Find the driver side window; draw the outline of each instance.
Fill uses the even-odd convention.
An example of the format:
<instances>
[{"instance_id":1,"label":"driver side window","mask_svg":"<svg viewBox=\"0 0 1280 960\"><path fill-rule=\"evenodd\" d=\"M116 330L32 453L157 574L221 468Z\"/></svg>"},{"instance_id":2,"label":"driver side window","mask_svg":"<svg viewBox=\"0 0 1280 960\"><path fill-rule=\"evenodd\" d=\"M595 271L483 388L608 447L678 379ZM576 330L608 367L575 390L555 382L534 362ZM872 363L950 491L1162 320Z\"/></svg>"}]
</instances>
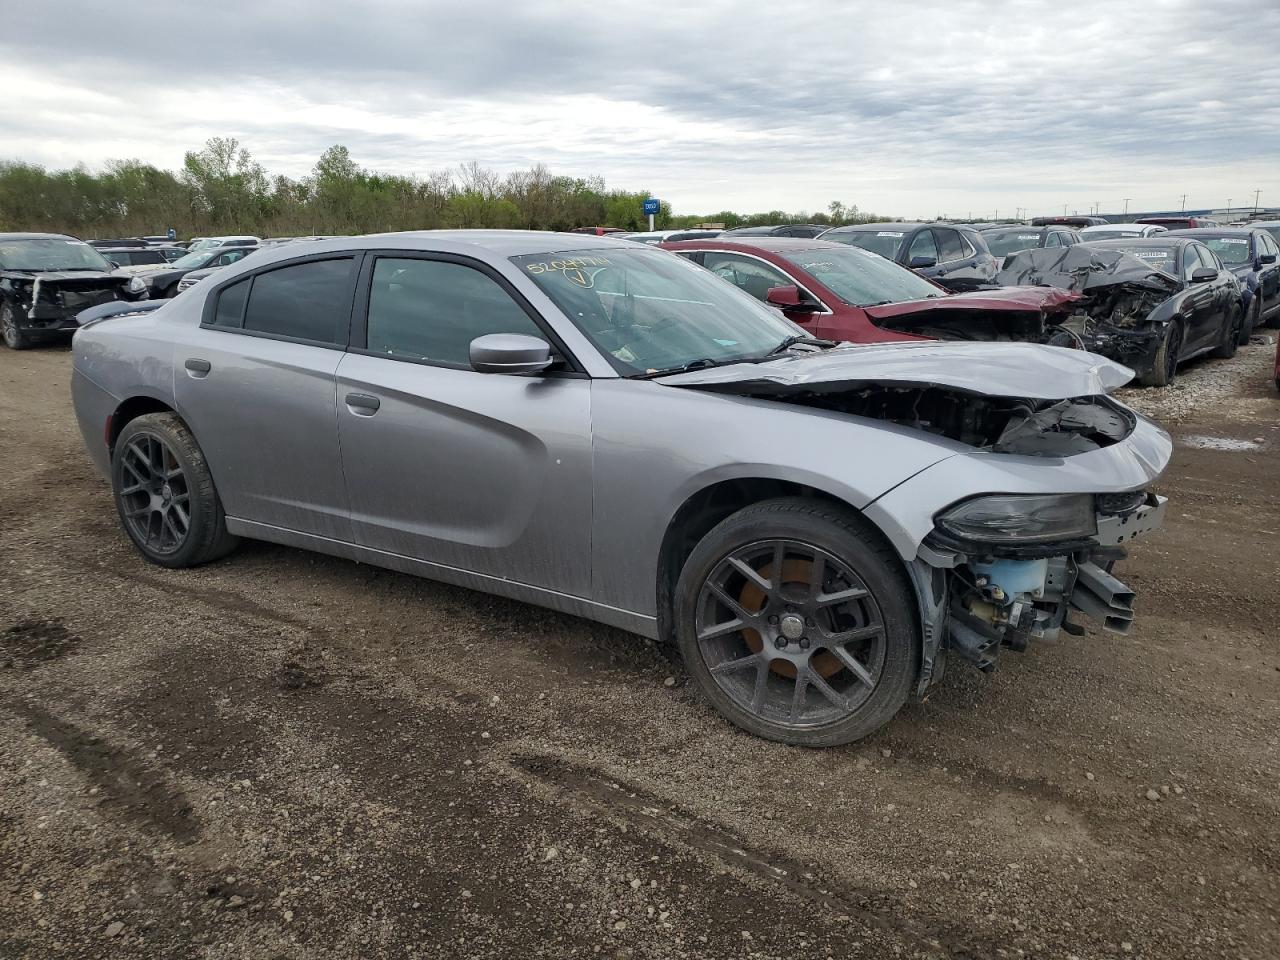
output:
<instances>
[{"instance_id":1,"label":"driver side window","mask_svg":"<svg viewBox=\"0 0 1280 960\"><path fill-rule=\"evenodd\" d=\"M795 281L773 267L749 258L726 253L706 252L703 266L762 302L767 302L767 292L772 287L794 285Z\"/></svg>"},{"instance_id":2,"label":"driver side window","mask_svg":"<svg viewBox=\"0 0 1280 960\"><path fill-rule=\"evenodd\" d=\"M940 258L932 230L923 229L913 239L908 252L908 262L918 257L932 258L936 261Z\"/></svg>"}]
</instances>

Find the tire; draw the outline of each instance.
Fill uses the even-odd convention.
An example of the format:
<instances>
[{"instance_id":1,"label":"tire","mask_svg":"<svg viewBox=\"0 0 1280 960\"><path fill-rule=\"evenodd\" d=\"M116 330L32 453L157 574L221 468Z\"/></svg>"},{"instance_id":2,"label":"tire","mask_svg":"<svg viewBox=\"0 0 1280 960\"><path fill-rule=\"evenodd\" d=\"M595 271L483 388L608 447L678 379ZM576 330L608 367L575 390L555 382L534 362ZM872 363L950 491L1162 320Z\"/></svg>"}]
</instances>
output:
<instances>
[{"instance_id":1,"label":"tire","mask_svg":"<svg viewBox=\"0 0 1280 960\"><path fill-rule=\"evenodd\" d=\"M893 550L864 518L848 508L813 499L779 498L746 507L719 523L695 546L678 579L673 605L673 630L688 671L706 698L731 722L754 735L790 745L821 747L853 742L869 735L888 722L904 704L918 675L921 649L914 593ZM744 567L756 571L754 579L742 573ZM755 626L742 626L742 614Z\"/></svg>"},{"instance_id":2,"label":"tire","mask_svg":"<svg viewBox=\"0 0 1280 960\"><path fill-rule=\"evenodd\" d=\"M227 531L223 509L203 454L186 424L175 413L156 413L138 417L124 426L113 449L111 478L114 499L124 532L143 556L152 563L169 568L195 567L226 556L238 543L238 538Z\"/></svg>"},{"instance_id":3,"label":"tire","mask_svg":"<svg viewBox=\"0 0 1280 960\"><path fill-rule=\"evenodd\" d=\"M20 328L17 323L17 314L12 304L7 299L0 306L0 341L11 350L18 350L29 349L32 345L32 341L28 333Z\"/></svg>"},{"instance_id":4,"label":"tire","mask_svg":"<svg viewBox=\"0 0 1280 960\"><path fill-rule=\"evenodd\" d=\"M1261 293L1254 293L1252 304L1247 316L1246 322L1242 328L1239 343L1240 347L1247 345L1252 334L1263 326L1261 315Z\"/></svg>"},{"instance_id":5,"label":"tire","mask_svg":"<svg viewBox=\"0 0 1280 960\"><path fill-rule=\"evenodd\" d=\"M1236 304L1232 310L1222 335L1222 339L1211 351L1210 356L1219 359L1229 359L1235 356L1241 342L1242 332L1245 326L1244 311L1241 305Z\"/></svg>"},{"instance_id":6,"label":"tire","mask_svg":"<svg viewBox=\"0 0 1280 960\"><path fill-rule=\"evenodd\" d=\"M1159 346L1154 357L1150 368L1140 373L1138 380L1141 385L1149 387L1162 387L1168 385L1175 378L1178 360L1182 343L1182 320L1174 320L1167 324Z\"/></svg>"}]
</instances>

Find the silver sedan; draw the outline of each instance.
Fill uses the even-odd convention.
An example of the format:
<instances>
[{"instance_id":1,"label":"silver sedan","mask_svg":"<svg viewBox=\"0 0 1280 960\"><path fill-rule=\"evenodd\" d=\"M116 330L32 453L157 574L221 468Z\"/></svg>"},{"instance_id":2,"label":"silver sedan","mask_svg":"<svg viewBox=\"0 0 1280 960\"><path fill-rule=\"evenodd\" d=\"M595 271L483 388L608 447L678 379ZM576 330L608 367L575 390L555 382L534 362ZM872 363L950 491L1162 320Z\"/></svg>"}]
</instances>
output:
<instances>
[{"instance_id":1,"label":"silver sedan","mask_svg":"<svg viewBox=\"0 0 1280 960\"><path fill-rule=\"evenodd\" d=\"M73 400L88 451L112 484L123 529L148 561L183 568L223 558L246 536L323 552L555 608L678 645L692 678L712 704L743 729L791 744L830 745L865 737L940 678L948 659L991 670L999 650L1071 630L1079 613L1121 632L1133 621L1132 593L1111 572L1127 541L1160 523L1164 502L1147 490L1171 455L1168 435L1105 394L1131 377L1129 369L1081 351L1014 343L836 345L814 339L755 299L672 254L623 240L532 232L452 231L331 239L261 253L160 304L101 308L74 336Z\"/></svg>"}]
</instances>

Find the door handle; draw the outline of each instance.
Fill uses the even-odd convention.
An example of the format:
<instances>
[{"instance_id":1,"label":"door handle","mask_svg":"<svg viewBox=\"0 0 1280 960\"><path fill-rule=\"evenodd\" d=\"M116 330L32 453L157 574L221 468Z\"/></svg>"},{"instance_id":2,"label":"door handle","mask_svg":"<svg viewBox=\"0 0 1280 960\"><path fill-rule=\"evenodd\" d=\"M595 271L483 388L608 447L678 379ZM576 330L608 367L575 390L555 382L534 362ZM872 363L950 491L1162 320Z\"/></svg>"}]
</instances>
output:
<instances>
[{"instance_id":1,"label":"door handle","mask_svg":"<svg viewBox=\"0 0 1280 960\"><path fill-rule=\"evenodd\" d=\"M352 413L358 416L372 416L380 409L380 400L376 397L368 395L355 393L348 393L345 398L345 402Z\"/></svg>"},{"instance_id":2,"label":"door handle","mask_svg":"<svg viewBox=\"0 0 1280 960\"><path fill-rule=\"evenodd\" d=\"M203 378L208 375L211 370L211 363L206 360L198 358L187 358L184 365L191 376L198 378Z\"/></svg>"}]
</instances>

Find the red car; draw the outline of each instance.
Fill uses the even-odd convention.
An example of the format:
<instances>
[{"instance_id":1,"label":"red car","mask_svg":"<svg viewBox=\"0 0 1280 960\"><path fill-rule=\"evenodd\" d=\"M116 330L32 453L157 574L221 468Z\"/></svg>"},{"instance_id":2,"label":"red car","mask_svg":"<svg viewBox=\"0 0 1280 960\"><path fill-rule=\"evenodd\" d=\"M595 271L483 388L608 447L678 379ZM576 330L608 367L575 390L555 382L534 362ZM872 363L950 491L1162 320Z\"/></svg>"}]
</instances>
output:
<instances>
[{"instance_id":1,"label":"red car","mask_svg":"<svg viewBox=\"0 0 1280 960\"><path fill-rule=\"evenodd\" d=\"M876 254L844 244L818 240L771 237L742 237L669 242L659 245L708 269L751 295L780 309L784 315L817 338L863 343L923 339L980 339L1047 340L1046 331L1070 314L1079 295L1050 287L1013 287L953 294L930 280Z\"/></svg>"},{"instance_id":2,"label":"red car","mask_svg":"<svg viewBox=\"0 0 1280 960\"><path fill-rule=\"evenodd\" d=\"M1140 224L1149 224L1162 226L1169 230L1180 230L1219 226L1218 222L1207 218L1190 216L1152 216L1140 218L1133 222Z\"/></svg>"}]
</instances>

